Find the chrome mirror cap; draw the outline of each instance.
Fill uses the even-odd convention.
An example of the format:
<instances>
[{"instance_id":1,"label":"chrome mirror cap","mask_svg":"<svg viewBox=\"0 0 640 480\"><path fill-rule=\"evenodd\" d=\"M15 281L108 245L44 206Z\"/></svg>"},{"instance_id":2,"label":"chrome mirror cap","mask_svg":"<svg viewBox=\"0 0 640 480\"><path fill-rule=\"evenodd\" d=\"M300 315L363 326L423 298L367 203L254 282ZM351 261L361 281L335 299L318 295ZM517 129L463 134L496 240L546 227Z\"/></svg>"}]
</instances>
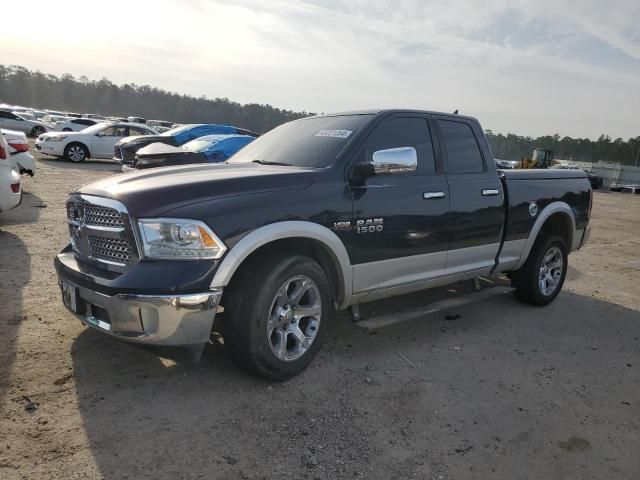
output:
<instances>
[{"instance_id":1,"label":"chrome mirror cap","mask_svg":"<svg viewBox=\"0 0 640 480\"><path fill-rule=\"evenodd\" d=\"M401 147L382 150L377 151L373 153L372 162L373 170L376 175L391 174L395 174L415 172L417 168L417 153L414 147Z\"/></svg>"}]
</instances>

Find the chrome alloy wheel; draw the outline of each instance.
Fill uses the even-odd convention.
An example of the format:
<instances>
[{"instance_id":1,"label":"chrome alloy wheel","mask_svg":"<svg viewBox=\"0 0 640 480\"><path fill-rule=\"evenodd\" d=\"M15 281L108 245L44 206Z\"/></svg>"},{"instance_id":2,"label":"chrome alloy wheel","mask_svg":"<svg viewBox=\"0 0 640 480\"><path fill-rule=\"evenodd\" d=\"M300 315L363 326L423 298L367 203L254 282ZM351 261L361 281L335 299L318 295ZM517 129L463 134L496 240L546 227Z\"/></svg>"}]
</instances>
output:
<instances>
[{"instance_id":1,"label":"chrome alloy wheel","mask_svg":"<svg viewBox=\"0 0 640 480\"><path fill-rule=\"evenodd\" d=\"M273 354L281 361L292 361L298 359L310 348L318 333L322 312L322 303L319 288L312 279L304 275L291 277L279 288L271 305L267 327L267 338Z\"/></svg>"},{"instance_id":2,"label":"chrome alloy wheel","mask_svg":"<svg viewBox=\"0 0 640 480\"><path fill-rule=\"evenodd\" d=\"M85 159L85 152L83 148L78 145L74 145L70 147L68 151L68 155L69 159L75 162L79 162Z\"/></svg>"},{"instance_id":3,"label":"chrome alloy wheel","mask_svg":"<svg viewBox=\"0 0 640 480\"><path fill-rule=\"evenodd\" d=\"M559 247L553 246L545 253L540 266L538 279L540 291L543 295L548 296L552 295L557 288L563 273L564 264L563 255Z\"/></svg>"}]
</instances>

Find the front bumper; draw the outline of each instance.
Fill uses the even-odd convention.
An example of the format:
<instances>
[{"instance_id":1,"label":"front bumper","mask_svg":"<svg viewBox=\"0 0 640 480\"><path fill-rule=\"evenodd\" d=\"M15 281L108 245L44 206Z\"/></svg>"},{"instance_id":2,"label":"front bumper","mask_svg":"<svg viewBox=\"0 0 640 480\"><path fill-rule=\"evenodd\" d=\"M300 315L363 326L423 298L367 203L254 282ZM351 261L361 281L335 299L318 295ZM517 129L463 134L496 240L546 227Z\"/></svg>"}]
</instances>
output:
<instances>
[{"instance_id":1,"label":"front bumper","mask_svg":"<svg viewBox=\"0 0 640 480\"><path fill-rule=\"evenodd\" d=\"M35 148L42 153L54 156L62 156L64 153L64 142L57 142L41 141L38 139L35 144Z\"/></svg>"},{"instance_id":2,"label":"front bumper","mask_svg":"<svg viewBox=\"0 0 640 480\"><path fill-rule=\"evenodd\" d=\"M59 275L59 283L62 293L73 296L73 301L65 300L65 305L75 314L82 323L102 332L124 340L139 343L169 346L185 346L203 344L209 341L214 319L222 294L222 289L217 289L202 293L192 294L160 295L140 295L126 294L106 295L74 284Z\"/></svg>"}]
</instances>

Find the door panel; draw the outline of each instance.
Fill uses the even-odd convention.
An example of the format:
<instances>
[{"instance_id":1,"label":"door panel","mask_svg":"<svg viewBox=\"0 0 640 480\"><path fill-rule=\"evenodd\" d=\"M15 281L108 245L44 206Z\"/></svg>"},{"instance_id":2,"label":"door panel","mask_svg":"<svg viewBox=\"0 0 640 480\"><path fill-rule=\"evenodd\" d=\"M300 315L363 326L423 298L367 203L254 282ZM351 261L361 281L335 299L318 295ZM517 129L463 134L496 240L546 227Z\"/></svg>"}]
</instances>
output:
<instances>
[{"instance_id":1,"label":"door panel","mask_svg":"<svg viewBox=\"0 0 640 480\"><path fill-rule=\"evenodd\" d=\"M441 136L450 195L449 238L449 249L446 267L447 275L470 270L485 269L489 270L493 267L500 243L504 216L502 185L494 169L486 163L492 160L483 155L478 142L479 133L474 131L477 126L469 122L447 119L438 119L438 126Z\"/></svg>"},{"instance_id":2,"label":"door panel","mask_svg":"<svg viewBox=\"0 0 640 480\"><path fill-rule=\"evenodd\" d=\"M362 186L352 186L353 204L352 230L353 238L351 255L354 263L354 292L358 292L383 288L402 283L418 281L428 277L442 274L445 266L448 236L447 227L447 218L449 207L448 185L445 176L436 173L434 152L428 125L425 117L397 117L386 120L372 132L362 153L361 161L366 162L371 160L373 152L387 148L414 147L418 154L418 170L410 174L391 174L368 177Z\"/></svg>"}]
</instances>

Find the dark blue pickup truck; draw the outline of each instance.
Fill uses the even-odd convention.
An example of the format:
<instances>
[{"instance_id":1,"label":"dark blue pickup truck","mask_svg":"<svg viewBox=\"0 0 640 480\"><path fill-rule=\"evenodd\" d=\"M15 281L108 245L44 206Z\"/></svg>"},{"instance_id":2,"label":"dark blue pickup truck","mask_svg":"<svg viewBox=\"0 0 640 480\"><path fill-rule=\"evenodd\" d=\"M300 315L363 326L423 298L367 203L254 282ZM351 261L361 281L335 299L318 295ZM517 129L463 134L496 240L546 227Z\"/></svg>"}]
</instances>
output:
<instances>
[{"instance_id":1,"label":"dark blue pickup truck","mask_svg":"<svg viewBox=\"0 0 640 480\"><path fill-rule=\"evenodd\" d=\"M170 167L111 177L82 187L69 195L67 206L70 242L55 258L64 303L85 324L123 340L158 345L204 346L210 337L214 318L221 319L224 344L233 360L250 373L281 381L303 371L319 350L332 310L489 274L508 273L518 299L536 305L547 305L559 294L564 281L569 253L581 247L587 239L592 197L587 176L580 170L496 171L491 152L478 120L468 117L423 111L381 110L317 116L287 123L260 137L223 164Z\"/></svg>"}]
</instances>

